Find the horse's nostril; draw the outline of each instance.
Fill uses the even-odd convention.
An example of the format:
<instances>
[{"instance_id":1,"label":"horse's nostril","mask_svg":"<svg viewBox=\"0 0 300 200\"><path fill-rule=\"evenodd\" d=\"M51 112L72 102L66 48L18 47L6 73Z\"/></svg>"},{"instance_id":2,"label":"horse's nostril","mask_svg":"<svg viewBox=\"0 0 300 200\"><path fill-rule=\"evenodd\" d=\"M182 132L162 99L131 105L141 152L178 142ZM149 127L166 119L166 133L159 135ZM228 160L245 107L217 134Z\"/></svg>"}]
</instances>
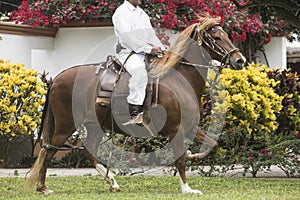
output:
<instances>
[{"instance_id":1,"label":"horse's nostril","mask_svg":"<svg viewBox=\"0 0 300 200\"><path fill-rule=\"evenodd\" d=\"M246 62L245 61L243 58L240 58L236 60L236 63L240 66L244 66Z\"/></svg>"},{"instance_id":2,"label":"horse's nostril","mask_svg":"<svg viewBox=\"0 0 300 200\"><path fill-rule=\"evenodd\" d=\"M237 59L236 62L239 64L243 64L244 62L244 60L240 58L241 59Z\"/></svg>"}]
</instances>

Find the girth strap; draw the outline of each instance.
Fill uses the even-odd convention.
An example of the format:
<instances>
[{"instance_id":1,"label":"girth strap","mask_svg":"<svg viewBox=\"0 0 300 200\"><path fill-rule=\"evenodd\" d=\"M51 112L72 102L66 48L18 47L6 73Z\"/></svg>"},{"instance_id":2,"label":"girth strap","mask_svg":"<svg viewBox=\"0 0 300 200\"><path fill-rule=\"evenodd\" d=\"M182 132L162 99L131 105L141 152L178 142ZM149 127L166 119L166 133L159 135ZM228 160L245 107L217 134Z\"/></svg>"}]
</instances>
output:
<instances>
[{"instance_id":1,"label":"girth strap","mask_svg":"<svg viewBox=\"0 0 300 200\"><path fill-rule=\"evenodd\" d=\"M48 144L44 144L43 143L42 148L44 148L48 150L58 150L62 151L71 150L82 150L85 148L82 146L74 146L66 144L63 145L63 147L58 147Z\"/></svg>"}]
</instances>

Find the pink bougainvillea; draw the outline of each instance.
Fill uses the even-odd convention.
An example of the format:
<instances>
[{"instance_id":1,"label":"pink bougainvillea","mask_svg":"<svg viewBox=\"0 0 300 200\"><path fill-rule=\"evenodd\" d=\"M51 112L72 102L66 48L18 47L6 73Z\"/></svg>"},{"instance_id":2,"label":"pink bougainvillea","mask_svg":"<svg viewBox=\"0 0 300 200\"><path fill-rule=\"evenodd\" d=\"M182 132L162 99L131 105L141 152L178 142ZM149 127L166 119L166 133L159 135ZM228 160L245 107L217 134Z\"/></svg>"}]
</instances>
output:
<instances>
[{"instance_id":1,"label":"pink bougainvillea","mask_svg":"<svg viewBox=\"0 0 300 200\"><path fill-rule=\"evenodd\" d=\"M261 16L248 14L246 10L238 10L232 0L212 0L208 1L204 0L149 0L143 4L144 9L150 16L154 26L160 28L167 28L172 30L181 31L189 25L197 21L197 15L206 12L215 16L221 16L221 26L230 27L231 31L231 36L234 42L243 42L251 35L260 34L263 38L264 45L269 42L271 37L270 30L278 30L283 22L276 19L272 22L265 24L261 21ZM28 24L34 27L42 26L49 27L58 27L72 21L78 21L84 23L93 20L98 20L104 18L111 17L114 11L122 2L118 0L98 0L94 1L88 0L83 1L79 0L68 1L64 0L59 1L53 0L40 0L29 3L33 1L24 0L17 11L14 11L10 18L18 23ZM239 0L238 3L243 6L248 4L251 0Z\"/></svg>"},{"instance_id":2,"label":"pink bougainvillea","mask_svg":"<svg viewBox=\"0 0 300 200\"><path fill-rule=\"evenodd\" d=\"M118 0L112 1L98 1L100 0L92 1L81 1L77 0L71 1L40 0L35 2L31 4L28 0L23 0L17 11L13 11L11 15L11 19L19 23L31 25L33 27L43 26L47 27L49 26L58 27L65 24L70 21L78 21L83 23L94 20L102 18L107 16L111 16L116 7L120 4Z\"/></svg>"}]
</instances>

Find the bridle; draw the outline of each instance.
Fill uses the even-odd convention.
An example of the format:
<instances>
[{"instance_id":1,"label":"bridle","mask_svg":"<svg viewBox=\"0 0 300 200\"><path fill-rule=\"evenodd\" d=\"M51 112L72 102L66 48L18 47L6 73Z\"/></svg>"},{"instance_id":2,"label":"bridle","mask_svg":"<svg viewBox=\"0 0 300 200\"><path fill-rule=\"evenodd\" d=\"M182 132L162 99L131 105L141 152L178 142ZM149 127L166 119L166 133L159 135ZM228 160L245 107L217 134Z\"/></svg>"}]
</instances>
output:
<instances>
[{"instance_id":1,"label":"bridle","mask_svg":"<svg viewBox=\"0 0 300 200\"><path fill-rule=\"evenodd\" d=\"M198 36L198 44L202 44L202 42L212 51L222 57L221 62L222 63L228 64L230 56L235 52L239 51L239 49L238 48L234 48L229 51L227 50L216 42L216 40L212 35L208 33L208 31L215 30L223 30L221 26L220 25L216 25L206 30L204 30L204 34L203 32L204 37L200 36L202 35L199 31ZM208 39L207 41L203 38L207 38Z\"/></svg>"},{"instance_id":2,"label":"bridle","mask_svg":"<svg viewBox=\"0 0 300 200\"><path fill-rule=\"evenodd\" d=\"M217 66L218 70L219 71L220 71L228 65L233 65L230 63L230 59L231 55L239 50L238 48L234 48L230 50L229 51L217 43L216 40L208 31L221 30L223 30L221 26L217 24L217 25L214 26L207 29L201 30L197 30L200 24L200 23L196 26L195 31L194 38L195 38L199 46L202 46L203 43L213 52L222 57L221 60L221 66ZM199 64L195 64L187 62L182 61L181 63L183 64L192 66L197 67L216 68L216 66L207 65L209 66Z\"/></svg>"}]
</instances>

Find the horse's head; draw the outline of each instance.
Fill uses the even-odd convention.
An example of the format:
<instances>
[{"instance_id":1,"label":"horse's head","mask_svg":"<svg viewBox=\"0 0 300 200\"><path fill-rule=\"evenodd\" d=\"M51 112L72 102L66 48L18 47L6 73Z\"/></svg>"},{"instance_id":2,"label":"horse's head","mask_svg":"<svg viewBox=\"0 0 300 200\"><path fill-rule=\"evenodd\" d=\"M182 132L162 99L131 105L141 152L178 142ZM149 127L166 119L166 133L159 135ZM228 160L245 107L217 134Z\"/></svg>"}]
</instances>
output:
<instances>
[{"instance_id":1,"label":"horse's head","mask_svg":"<svg viewBox=\"0 0 300 200\"><path fill-rule=\"evenodd\" d=\"M199 16L199 22L195 28L195 32L194 39L196 39L199 45L202 45L209 53L212 58L217 60L221 62L225 67L228 63L234 69L239 69L243 68L246 63L246 59L243 55L238 48L236 48L229 38L227 33L223 29L220 25L220 17L213 18L209 15L203 16L205 17Z\"/></svg>"},{"instance_id":2,"label":"horse's head","mask_svg":"<svg viewBox=\"0 0 300 200\"><path fill-rule=\"evenodd\" d=\"M208 14L203 17L199 17L199 23L193 24L188 27L180 33L177 39L174 43L165 53L164 57L161 59L157 59L152 63L154 67L151 71L152 76L158 76L162 77L171 69L177 66L179 62L183 63L182 60L183 58L189 62L192 56L197 56L194 51L193 54L190 50L191 46L197 45L201 46L209 53L210 57L221 62L222 63L221 68L227 67L229 65L234 69L242 69L246 63L246 59L240 51L236 48L228 37L228 34L224 31L220 25L220 17L212 17ZM185 62L184 64L192 65L193 66L198 64L202 65L203 63L197 61L194 63L189 63Z\"/></svg>"}]
</instances>

